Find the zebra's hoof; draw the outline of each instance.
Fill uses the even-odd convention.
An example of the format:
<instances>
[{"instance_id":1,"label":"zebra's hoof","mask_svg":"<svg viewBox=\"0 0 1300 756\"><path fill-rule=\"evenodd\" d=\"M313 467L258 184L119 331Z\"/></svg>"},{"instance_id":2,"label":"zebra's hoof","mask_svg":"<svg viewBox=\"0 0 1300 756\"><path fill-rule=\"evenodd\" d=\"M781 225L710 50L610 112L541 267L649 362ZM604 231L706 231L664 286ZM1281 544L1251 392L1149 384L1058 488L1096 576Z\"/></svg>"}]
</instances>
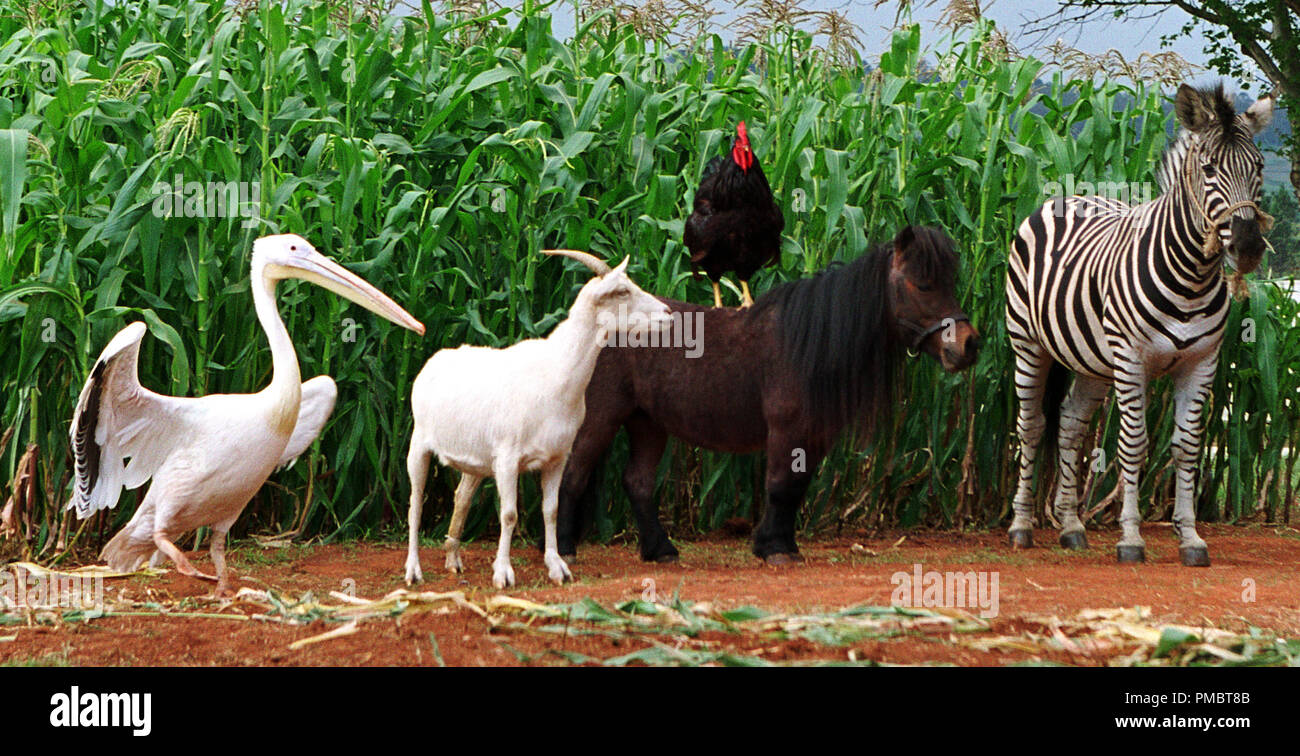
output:
<instances>
[{"instance_id":1,"label":"zebra's hoof","mask_svg":"<svg viewBox=\"0 0 1300 756\"><path fill-rule=\"evenodd\" d=\"M1120 563L1145 563L1145 546L1119 545L1116 547L1117 553L1117 561Z\"/></svg>"},{"instance_id":2,"label":"zebra's hoof","mask_svg":"<svg viewBox=\"0 0 1300 756\"><path fill-rule=\"evenodd\" d=\"M1191 567L1206 567L1210 566L1210 561L1207 547L1186 547L1180 549L1180 556L1183 565Z\"/></svg>"},{"instance_id":3,"label":"zebra's hoof","mask_svg":"<svg viewBox=\"0 0 1300 756\"><path fill-rule=\"evenodd\" d=\"M1059 542L1061 547L1070 550L1085 550L1088 546L1085 531L1080 530L1060 534Z\"/></svg>"},{"instance_id":4,"label":"zebra's hoof","mask_svg":"<svg viewBox=\"0 0 1300 756\"><path fill-rule=\"evenodd\" d=\"M1024 549L1033 547L1032 530L1025 529L1013 530L1009 531L1009 540L1010 544L1013 549Z\"/></svg>"}]
</instances>

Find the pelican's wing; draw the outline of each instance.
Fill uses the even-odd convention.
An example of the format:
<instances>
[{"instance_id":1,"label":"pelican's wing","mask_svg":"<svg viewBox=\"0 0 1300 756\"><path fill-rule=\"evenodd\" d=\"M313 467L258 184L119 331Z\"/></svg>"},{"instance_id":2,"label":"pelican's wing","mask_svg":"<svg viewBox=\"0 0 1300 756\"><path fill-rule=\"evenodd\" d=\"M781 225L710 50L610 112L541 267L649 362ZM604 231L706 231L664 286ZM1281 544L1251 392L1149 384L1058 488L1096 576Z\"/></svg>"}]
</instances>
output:
<instances>
[{"instance_id":1,"label":"pelican's wing","mask_svg":"<svg viewBox=\"0 0 1300 756\"><path fill-rule=\"evenodd\" d=\"M107 345L97 360L80 394L70 431L75 461L75 487L67 508L75 509L79 518L84 518L98 510L115 507L123 487L130 489L140 486L157 471L179 439L185 438L184 400L157 394L142 387L138 381L137 364L140 342L146 330L145 323L135 322L122 329Z\"/></svg>"},{"instance_id":2,"label":"pelican's wing","mask_svg":"<svg viewBox=\"0 0 1300 756\"><path fill-rule=\"evenodd\" d=\"M291 437L279 461L279 466L287 466L292 464L320 434L333 409L337 395L337 389L334 382L329 376L321 375L304 382L301 389L301 401L297 421Z\"/></svg>"}]
</instances>

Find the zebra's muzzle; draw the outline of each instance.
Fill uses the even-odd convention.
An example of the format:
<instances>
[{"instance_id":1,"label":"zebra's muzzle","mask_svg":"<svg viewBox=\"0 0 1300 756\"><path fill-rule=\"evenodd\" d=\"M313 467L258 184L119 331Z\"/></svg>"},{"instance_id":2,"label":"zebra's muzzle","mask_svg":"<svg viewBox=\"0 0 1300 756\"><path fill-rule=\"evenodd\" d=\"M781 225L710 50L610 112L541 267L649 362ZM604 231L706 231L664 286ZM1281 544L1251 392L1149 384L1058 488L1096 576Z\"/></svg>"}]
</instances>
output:
<instances>
[{"instance_id":1,"label":"zebra's muzzle","mask_svg":"<svg viewBox=\"0 0 1300 756\"><path fill-rule=\"evenodd\" d=\"M1247 219L1235 216L1230 221L1230 236L1225 249L1229 263L1237 273L1247 274L1255 270L1261 262L1266 244L1258 217Z\"/></svg>"}]
</instances>

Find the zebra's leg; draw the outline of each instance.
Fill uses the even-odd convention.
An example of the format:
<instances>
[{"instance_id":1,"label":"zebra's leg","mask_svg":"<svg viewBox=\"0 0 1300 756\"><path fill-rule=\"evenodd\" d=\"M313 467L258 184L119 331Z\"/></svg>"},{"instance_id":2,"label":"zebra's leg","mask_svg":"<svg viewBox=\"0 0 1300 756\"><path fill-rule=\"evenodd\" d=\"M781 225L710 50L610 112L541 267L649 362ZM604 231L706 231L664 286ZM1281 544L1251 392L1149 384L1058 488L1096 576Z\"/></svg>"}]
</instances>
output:
<instances>
[{"instance_id":1,"label":"zebra's leg","mask_svg":"<svg viewBox=\"0 0 1300 756\"><path fill-rule=\"evenodd\" d=\"M1020 463L1017 490L1013 500L1013 519L1008 532L1012 548L1032 548L1033 508L1033 483L1034 465L1045 427L1045 419L1042 404L1047 378L1052 361L1039 344L1013 337L1012 344L1016 359L1015 384L1018 401L1018 413L1016 427L1020 443L1019 454Z\"/></svg>"},{"instance_id":2,"label":"zebra's leg","mask_svg":"<svg viewBox=\"0 0 1300 756\"><path fill-rule=\"evenodd\" d=\"M1210 395L1217 362L1217 355L1174 379L1175 405L1174 429L1171 441L1171 453L1176 469L1177 481L1173 524L1180 541L1180 558L1184 566L1209 566L1208 546L1195 530L1195 502L1203 428L1204 407Z\"/></svg>"},{"instance_id":3,"label":"zebra's leg","mask_svg":"<svg viewBox=\"0 0 1300 756\"><path fill-rule=\"evenodd\" d=\"M1060 546L1069 549L1086 549L1087 545L1084 526L1078 517L1079 453L1091 419L1109 387L1109 382L1077 374L1067 397L1061 408L1058 435L1059 458L1058 471L1058 485L1054 505L1055 516L1061 524Z\"/></svg>"},{"instance_id":4,"label":"zebra's leg","mask_svg":"<svg viewBox=\"0 0 1300 756\"><path fill-rule=\"evenodd\" d=\"M1121 413L1119 458L1123 490L1123 502L1120 520L1122 535L1117 545L1117 560L1122 563L1139 563L1145 561L1145 545L1140 533L1140 516L1138 506L1138 489L1141 467L1145 463L1148 447L1148 439L1145 416L1147 379L1142 366L1135 361L1122 360L1115 378L1117 403Z\"/></svg>"}]
</instances>

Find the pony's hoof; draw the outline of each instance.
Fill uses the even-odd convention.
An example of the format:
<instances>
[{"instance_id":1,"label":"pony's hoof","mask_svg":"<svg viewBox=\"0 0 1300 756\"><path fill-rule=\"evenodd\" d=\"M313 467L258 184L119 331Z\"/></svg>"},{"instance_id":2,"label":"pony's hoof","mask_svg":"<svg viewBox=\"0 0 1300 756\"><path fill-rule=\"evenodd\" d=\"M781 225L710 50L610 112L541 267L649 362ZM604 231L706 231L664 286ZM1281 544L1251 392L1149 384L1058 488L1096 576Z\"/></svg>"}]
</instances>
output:
<instances>
[{"instance_id":1,"label":"pony's hoof","mask_svg":"<svg viewBox=\"0 0 1300 756\"><path fill-rule=\"evenodd\" d=\"M1009 531L1009 540L1010 544L1013 549L1025 549L1033 547L1032 530L1026 529L1021 530L1013 530Z\"/></svg>"},{"instance_id":2,"label":"pony's hoof","mask_svg":"<svg viewBox=\"0 0 1300 756\"><path fill-rule=\"evenodd\" d=\"M1191 567L1206 567L1210 566L1210 560L1208 554L1208 548L1203 546L1189 547L1180 548L1180 556L1183 565Z\"/></svg>"},{"instance_id":3,"label":"pony's hoof","mask_svg":"<svg viewBox=\"0 0 1300 756\"><path fill-rule=\"evenodd\" d=\"M1145 546L1117 545L1116 549L1117 553L1117 561L1120 563L1145 563Z\"/></svg>"},{"instance_id":4,"label":"pony's hoof","mask_svg":"<svg viewBox=\"0 0 1300 756\"><path fill-rule=\"evenodd\" d=\"M782 553L770 554L764 558L765 562L768 566L787 566L802 563L805 559L795 551L794 553Z\"/></svg>"},{"instance_id":5,"label":"pony's hoof","mask_svg":"<svg viewBox=\"0 0 1300 756\"><path fill-rule=\"evenodd\" d=\"M1070 550L1085 550L1088 546L1085 531L1080 530L1061 534L1059 541L1061 547Z\"/></svg>"}]
</instances>

